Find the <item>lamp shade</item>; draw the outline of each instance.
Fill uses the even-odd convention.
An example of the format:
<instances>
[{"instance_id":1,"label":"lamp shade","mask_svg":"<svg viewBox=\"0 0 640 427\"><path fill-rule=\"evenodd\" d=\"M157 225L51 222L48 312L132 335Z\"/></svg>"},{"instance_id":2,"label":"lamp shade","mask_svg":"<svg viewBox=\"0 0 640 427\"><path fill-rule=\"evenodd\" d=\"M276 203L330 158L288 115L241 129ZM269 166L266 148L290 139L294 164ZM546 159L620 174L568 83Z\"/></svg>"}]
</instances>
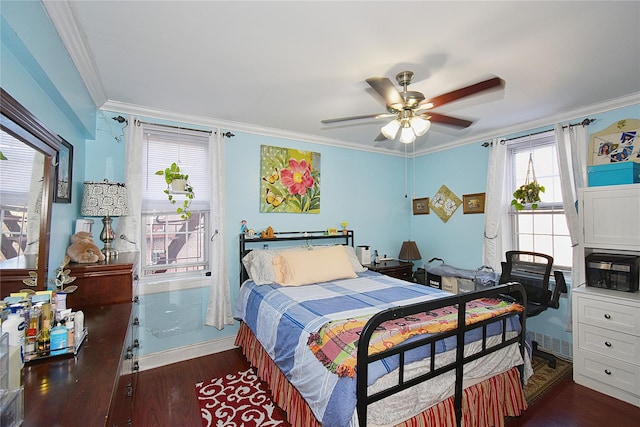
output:
<instances>
[{"instance_id":1,"label":"lamp shade","mask_svg":"<svg viewBox=\"0 0 640 427\"><path fill-rule=\"evenodd\" d=\"M81 210L81 216L112 216L116 217L128 214L127 196L125 184L123 183L110 182L106 179L102 182L84 182L83 195Z\"/></svg>"},{"instance_id":2,"label":"lamp shade","mask_svg":"<svg viewBox=\"0 0 640 427\"><path fill-rule=\"evenodd\" d=\"M401 248L398 258L402 260L416 260L421 259L421 255L415 241L408 240L403 242Z\"/></svg>"},{"instance_id":3,"label":"lamp shade","mask_svg":"<svg viewBox=\"0 0 640 427\"><path fill-rule=\"evenodd\" d=\"M381 128L381 132L386 139L392 140L396 137L400 127L400 121L396 119L395 119L386 125Z\"/></svg>"},{"instance_id":4,"label":"lamp shade","mask_svg":"<svg viewBox=\"0 0 640 427\"><path fill-rule=\"evenodd\" d=\"M409 126L410 127L403 127L400 132L400 136L399 141L402 143L408 144L414 142L416 139L413 129Z\"/></svg>"},{"instance_id":5,"label":"lamp shade","mask_svg":"<svg viewBox=\"0 0 640 427\"><path fill-rule=\"evenodd\" d=\"M411 126L416 136L421 136L425 134L429 129L431 125L431 122L422 118L418 116L416 116L411 119Z\"/></svg>"}]
</instances>

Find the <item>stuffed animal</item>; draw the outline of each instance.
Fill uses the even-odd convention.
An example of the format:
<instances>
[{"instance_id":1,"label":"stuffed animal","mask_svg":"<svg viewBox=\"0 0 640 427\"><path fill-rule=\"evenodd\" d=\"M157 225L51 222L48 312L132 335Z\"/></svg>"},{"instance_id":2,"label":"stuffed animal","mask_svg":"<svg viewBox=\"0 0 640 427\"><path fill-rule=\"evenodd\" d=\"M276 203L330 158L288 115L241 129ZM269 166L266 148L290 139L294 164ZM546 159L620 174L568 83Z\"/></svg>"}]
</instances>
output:
<instances>
[{"instance_id":1,"label":"stuffed animal","mask_svg":"<svg viewBox=\"0 0 640 427\"><path fill-rule=\"evenodd\" d=\"M72 262L81 263L93 263L104 260L105 256L95 244L91 233L86 231L80 231L71 236L71 244L67 250L67 254Z\"/></svg>"},{"instance_id":2,"label":"stuffed animal","mask_svg":"<svg viewBox=\"0 0 640 427\"><path fill-rule=\"evenodd\" d=\"M273 229L270 225L266 230L261 231L261 238L275 238L275 234Z\"/></svg>"}]
</instances>

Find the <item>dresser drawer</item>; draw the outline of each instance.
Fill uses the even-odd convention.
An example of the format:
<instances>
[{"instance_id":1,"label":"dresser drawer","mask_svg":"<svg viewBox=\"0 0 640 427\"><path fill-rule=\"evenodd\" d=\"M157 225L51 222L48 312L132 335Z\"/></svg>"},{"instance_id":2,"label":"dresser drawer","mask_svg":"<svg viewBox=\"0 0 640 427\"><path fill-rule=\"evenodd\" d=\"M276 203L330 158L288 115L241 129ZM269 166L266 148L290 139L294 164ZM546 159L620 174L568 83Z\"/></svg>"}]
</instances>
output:
<instances>
[{"instance_id":1,"label":"dresser drawer","mask_svg":"<svg viewBox=\"0 0 640 427\"><path fill-rule=\"evenodd\" d=\"M640 337L609 330L585 324L580 324L578 330L578 340L580 349L587 350L608 357L610 357L636 365L640 364Z\"/></svg>"},{"instance_id":2,"label":"dresser drawer","mask_svg":"<svg viewBox=\"0 0 640 427\"><path fill-rule=\"evenodd\" d=\"M591 378L602 383L629 393L637 397L640 396L640 366L623 362L594 353L587 351L580 351L574 355L574 366L581 375Z\"/></svg>"},{"instance_id":3,"label":"dresser drawer","mask_svg":"<svg viewBox=\"0 0 640 427\"><path fill-rule=\"evenodd\" d=\"M589 298L578 298L578 305L576 308L578 311L578 317L581 323L605 328L624 333L640 336L640 314L637 309L631 306L621 304L617 304Z\"/></svg>"}]
</instances>

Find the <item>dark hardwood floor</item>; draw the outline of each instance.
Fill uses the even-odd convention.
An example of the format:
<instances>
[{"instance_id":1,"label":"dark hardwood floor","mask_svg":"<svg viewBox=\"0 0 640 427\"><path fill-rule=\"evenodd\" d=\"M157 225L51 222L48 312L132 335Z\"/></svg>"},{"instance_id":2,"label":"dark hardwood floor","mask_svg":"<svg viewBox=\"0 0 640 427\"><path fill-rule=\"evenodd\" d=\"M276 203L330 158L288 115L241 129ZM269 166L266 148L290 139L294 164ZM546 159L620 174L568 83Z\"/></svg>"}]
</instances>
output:
<instances>
[{"instance_id":1,"label":"dark hardwood floor","mask_svg":"<svg viewBox=\"0 0 640 427\"><path fill-rule=\"evenodd\" d=\"M237 371L246 369L250 366L238 348L216 354L173 364L150 370L143 371L138 374L133 423L133 427L201 426L199 409L195 396L195 383ZM523 415L508 420L507 427L570 427L607 426L624 427L639 426L640 408L620 401L576 384L568 377L533 403Z\"/></svg>"}]
</instances>

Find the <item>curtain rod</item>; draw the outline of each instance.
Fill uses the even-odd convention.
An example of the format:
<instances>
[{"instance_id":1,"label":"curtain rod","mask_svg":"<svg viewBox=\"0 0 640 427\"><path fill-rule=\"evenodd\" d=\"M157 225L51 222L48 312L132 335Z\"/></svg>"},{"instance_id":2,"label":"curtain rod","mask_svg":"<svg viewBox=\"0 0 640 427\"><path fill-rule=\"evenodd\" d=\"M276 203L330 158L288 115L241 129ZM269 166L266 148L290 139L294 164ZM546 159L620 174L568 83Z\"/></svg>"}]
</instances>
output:
<instances>
[{"instance_id":1,"label":"curtain rod","mask_svg":"<svg viewBox=\"0 0 640 427\"><path fill-rule=\"evenodd\" d=\"M506 139L501 139L499 144L503 144L508 141L524 138L548 132L553 129L547 129L541 131L535 132L528 134L510 138ZM591 123L595 121L595 119L585 118L582 122L574 123L567 125L563 125L562 128L564 129L572 127L581 125L583 126L587 126ZM492 143L487 141L480 145L485 148L491 146Z\"/></svg>"},{"instance_id":2,"label":"curtain rod","mask_svg":"<svg viewBox=\"0 0 640 427\"><path fill-rule=\"evenodd\" d=\"M158 123L147 122L139 120L136 120L135 123L138 127L142 124L146 124L163 127L171 128L181 130L193 131L198 132L207 133L210 135L216 133L218 133L211 130L206 130L190 128L164 124ZM236 136L229 131L221 133L221 136L229 138ZM115 117L114 120L118 120Z\"/></svg>"}]
</instances>

